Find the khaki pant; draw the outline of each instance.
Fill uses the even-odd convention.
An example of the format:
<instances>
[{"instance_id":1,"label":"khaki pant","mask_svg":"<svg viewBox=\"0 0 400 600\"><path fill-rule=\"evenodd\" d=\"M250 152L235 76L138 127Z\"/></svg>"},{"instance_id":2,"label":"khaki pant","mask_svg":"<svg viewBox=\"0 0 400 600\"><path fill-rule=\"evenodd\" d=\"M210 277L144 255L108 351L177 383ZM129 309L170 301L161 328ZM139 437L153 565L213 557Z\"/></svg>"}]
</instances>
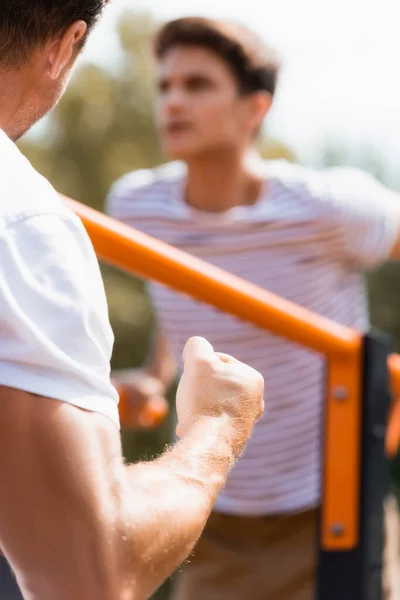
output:
<instances>
[{"instance_id":1,"label":"khaki pant","mask_svg":"<svg viewBox=\"0 0 400 600\"><path fill-rule=\"evenodd\" d=\"M184 568L177 585L173 600L311 600L315 597L316 527L317 511L309 511L295 515L253 518L232 516L216 513L212 514L191 560ZM390 498L385 505L386 521L386 544L384 560L384 580L385 600L400 600L399 546L400 536L397 506L395 500Z\"/></svg>"}]
</instances>

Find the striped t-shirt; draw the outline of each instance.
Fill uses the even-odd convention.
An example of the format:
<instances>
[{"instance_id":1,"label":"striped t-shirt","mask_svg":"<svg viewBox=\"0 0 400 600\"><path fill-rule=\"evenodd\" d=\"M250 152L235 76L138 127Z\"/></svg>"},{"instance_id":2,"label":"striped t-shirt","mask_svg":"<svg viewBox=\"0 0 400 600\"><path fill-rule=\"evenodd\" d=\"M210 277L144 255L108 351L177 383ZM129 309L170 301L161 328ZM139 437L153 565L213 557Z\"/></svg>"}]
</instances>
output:
<instances>
[{"instance_id":1,"label":"striped t-shirt","mask_svg":"<svg viewBox=\"0 0 400 600\"><path fill-rule=\"evenodd\" d=\"M317 172L282 161L264 162L261 167L265 184L259 201L251 206L239 206L221 213L208 213L191 208L185 201L186 167L180 163L171 163L154 170L141 170L124 176L111 189L108 206L109 213L123 222L326 317L343 324L365 330L369 322L361 270L375 265L388 257L398 230L397 196L363 172L347 168L338 168ZM195 334L207 338L216 350L228 353L258 369L265 377L267 409L218 500L216 510L243 515L260 515L302 510L318 505L320 493L320 429L323 404L324 360L308 350L153 282L149 288L162 328L179 363L184 343Z\"/></svg>"}]
</instances>

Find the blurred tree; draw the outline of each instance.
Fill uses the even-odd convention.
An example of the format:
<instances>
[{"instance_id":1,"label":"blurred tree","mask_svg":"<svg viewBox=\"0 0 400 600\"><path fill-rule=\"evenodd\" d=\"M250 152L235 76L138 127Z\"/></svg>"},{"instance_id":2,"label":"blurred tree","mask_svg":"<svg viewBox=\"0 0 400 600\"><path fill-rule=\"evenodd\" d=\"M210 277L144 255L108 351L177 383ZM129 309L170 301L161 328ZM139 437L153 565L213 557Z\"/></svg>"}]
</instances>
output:
<instances>
[{"instance_id":1,"label":"blurred tree","mask_svg":"<svg viewBox=\"0 0 400 600\"><path fill-rule=\"evenodd\" d=\"M96 208L102 209L106 192L116 178L131 170L159 163L162 159L153 122L153 102L154 96L150 42L155 23L149 15L128 13L121 20L119 26L121 45L121 54L112 72L93 64L84 64L77 71L63 100L52 113L50 123L43 138L24 141L21 145L23 150L42 173L49 178L60 191Z\"/></svg>"},{"instance_id":2,"label":"blurred tree","mask_svg":"<svg viewBox=\"0 0 400 600\"><path fill-rule=\"evenodd\" d=\"M297 158L294 152L287 146L283 144L277 140L268 136L263 135L260 139L258 143L258 150L262 157L268 160L281 159L286 160L290 162L296 162Z\"/></svg>"},{"instance_id":3,"label":"blurred tree","mask_svg":"<svg viewBox=\"0 0 400 600\"><path fill-rule=\"evenodd\" d=\"M123 16L118 26L121 44L121 53L112 72L93 64L84 64L77 71L64 98L52 113L49 124L42 137L21 142L21 148L37 169L47 177L59 191L98 209L103 209L107 192L113 182L124 173L138 168L152 166L159 163L162 159L153 122L153 105L152 60L150 50L150 39L156 23L148 14L136 14L129 12ZM113 360L114 365L119 367L140 364L145 354L153 318L142 283L104 265L103 271L110 308L110 314L117 339Z\"/></svg>"}]
</instances>

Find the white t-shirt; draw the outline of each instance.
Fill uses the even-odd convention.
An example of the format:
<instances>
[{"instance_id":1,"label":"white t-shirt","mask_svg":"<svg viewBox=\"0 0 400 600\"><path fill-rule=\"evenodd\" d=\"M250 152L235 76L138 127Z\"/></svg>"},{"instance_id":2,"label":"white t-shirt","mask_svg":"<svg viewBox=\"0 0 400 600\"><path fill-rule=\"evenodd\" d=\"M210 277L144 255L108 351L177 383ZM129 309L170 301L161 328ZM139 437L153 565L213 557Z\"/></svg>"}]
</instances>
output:
<instances>
[{"instance_id":1,"label":"white t-shirt","mask_svg":"<svg viewBox=\"0 0 400 600\"><path fill-rule=\"evenodd\" d=\"M11 140L0 129L0 384L73 404L87 410L99 412L110 418L119 426L118 409L118 395L110 381L110 363L113 341L104 289L98 264L93 248L81 222L64 204L50 184L36 172Z\"/></svg>"},{"instance_id":2,"label":"white t-shirt","mask_svg":"<svg viewBox=\"0 0 400 600\"><path fill-rule=\"evenodd\" d=\"M187 205L184 198L186 171L183 165L175 163L153 170L146 170L129 174L116 183L110 194L109 211L111 215L141 230L337 322L363 330L368 327L368 317L361 270L387 259L399 228L400 203L398 197L364 173L346 167L317 172L284 162L272 161L259 166L265 181L262 197L254 206L240 206L219 214L194 210ZM324 402L324 360L306 349L160 285L151 284L149 289L163 328L178 362L187 337L200 334L210 340L216 350L229 353L259 370L265 377L267 411L257 427L241 459L233 471L215 507L221 511L245 515L260 515L305 509L317 505L320 497L320 453L321 413Z\"/></svg>"}]
</instances>

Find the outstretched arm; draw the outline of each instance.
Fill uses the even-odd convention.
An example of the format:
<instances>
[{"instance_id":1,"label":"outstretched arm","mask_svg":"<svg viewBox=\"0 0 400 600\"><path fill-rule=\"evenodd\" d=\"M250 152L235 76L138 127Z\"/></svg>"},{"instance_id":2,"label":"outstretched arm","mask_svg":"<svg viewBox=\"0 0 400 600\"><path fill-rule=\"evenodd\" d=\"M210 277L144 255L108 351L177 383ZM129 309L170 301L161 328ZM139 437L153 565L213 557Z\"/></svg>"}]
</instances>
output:
<instances>
[{"instance_id":1,"label":"outstretched arm","mask_svg":"<svg viewBox=\"0 0 400 600\"><path fill-rule=\"evenodd\" d=\"M396 260L400 258L400 195L388 189L370 175L356 169L346 168L334 168L322 173L323 189L321 193L323 200L322 206L326 209L325 218L335 235L331 239L335 253L339 259L360 269L368 269L388 260Z\"/></svg>"}]
</instances>

